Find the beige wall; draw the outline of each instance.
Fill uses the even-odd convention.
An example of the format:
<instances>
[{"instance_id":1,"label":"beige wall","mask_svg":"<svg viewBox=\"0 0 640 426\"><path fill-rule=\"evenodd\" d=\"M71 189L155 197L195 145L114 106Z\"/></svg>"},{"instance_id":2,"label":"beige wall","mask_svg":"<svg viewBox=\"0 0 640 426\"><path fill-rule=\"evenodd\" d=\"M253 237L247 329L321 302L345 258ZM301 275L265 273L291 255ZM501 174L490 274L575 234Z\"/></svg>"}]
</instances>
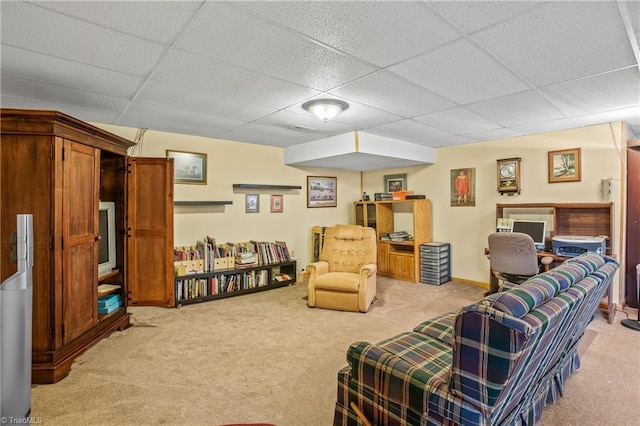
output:
<instances>
[{"instance_id":1,"label":"beige wall","mask_svg":"<svg viewBox=\"0 0 640 426\"><path fill-rule=\"evenodd\" d=\"M495 203L566 202L601 202L600 179L613 177L613 192L611 199L615 206L615 227L614 244L620 254L623 246L620 238L622 155L624 148L622 123L613 123L544 134L436 149L436 164L425 166L362 173L362 189L370 195L383 190L384 174L408 173L408 188L432 200L433 208L432 234L435 241L446 241L452 244L452 275L457 278L480 283L488 283L488 261L483 254L488 234L495 230ZM222 207L175 207L175 245L189 245L205 235L213 236L219 241L268 240L284 240L301 260L299 267L304 267L310 259L310 229L316 225L324 226L353 222L353 202L361 197L360 173L333 170L289 167L283 164L283 152L281 148L159 132L147 131L137 156L164 157L166 149L208 153L208 185L175 185L175 200L231 200L234 204ZM547 174L547 151L582 147L582 181L549 184ZM308 175L334 176L338 178L338 208L306 208L306 179ZM450 202L450 169L475 167L477 200L475 207L451 207ZM522 194L513 196L499 195L496 190L496 159L522 157ZM260 214L245 214L245 192L233 192L233 183L301 185L302 191L260 191ZM269 213L270 193L284 193L284 213ZM103 128L133 141L136 129L97 124ZM616 301L620 284L615 286Z\"/></svg>"},{"instance_id":2,"label":"beige wall","mask_svg":"<svg viewBox=\"0 0 640 426\"><path fill-rule=\"evenodd\" d=\"M282 148L161 132L149 131L145 133L141 150L135 156L148 157L166 157L166 149L204 153L208 155L208 176L207 185L175 185L174 200L230 200L234 204L223 206L175 207L174 221L175 245L192 245L207 234L220 242L234 242L250 240L271 241L285 241L296 257L300 259L299 270L309 262L311 250L310 236L313 225L327 226L339 223L349 223L353 201L360 197L360 173L312 168L295 168L283 164L283 152ZM338 181L337 192L338 208L307 208L306 176L336 176ZM240 183L253 184L300 185L302 190L268 190L234 191L232 185ZM245 193L257 193L260 197L260 213L245 213ZM95 125L131 140L135 139L136 129L98 124ZM283 213L270 213L270 194L283 194Z\"/></svg>"},{"instance_id":3,"label":"beige wall","mask_svg":"<svg viewBox=\"0 0 640 426\"><path fill-rule=\"evenodd\" d=\"M427 166L364 173L364 190L371 194L383 191L384 174L407 173L408 189L427 196L432 202L433 217L432 234L435 241L449 242L452 246L452 275L457 278L488 283L488 261L482 252L487 244L487 235L495 230L495 204L500 203L601 202L600 179L613 177L613 193L610 200L614 202L615 225L614 246L619 254L622 248L620 236L621 176L621 152L624 148L621 123L613 123L558 132L436 149L436 164ZM548 183L548 151L572 148L582 147L582 182ZM475 167L477 200L475 207L452 207L450 201L450 169ZM522 193L514 196L499 195L497 191L496 159L522 157ZM616 301L619 286L615 285Z\"/></svg>"}]
</instances>

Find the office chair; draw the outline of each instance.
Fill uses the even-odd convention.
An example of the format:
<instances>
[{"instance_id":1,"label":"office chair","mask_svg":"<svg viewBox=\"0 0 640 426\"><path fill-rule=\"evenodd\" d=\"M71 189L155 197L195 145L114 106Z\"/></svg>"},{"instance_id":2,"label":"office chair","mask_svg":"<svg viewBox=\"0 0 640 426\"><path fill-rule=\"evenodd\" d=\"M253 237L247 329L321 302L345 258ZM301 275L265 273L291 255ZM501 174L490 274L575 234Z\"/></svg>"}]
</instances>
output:
<instances>
[{"instance_id":1,"label":"office chair","mask_svg":"<svg viewBox=\"0 0 640 426\"><path fill-rule=\"evenodd\" d=\"M528 234L517 232L498 232L490 234L488 238L489 250L489 256L491 272L498 280L503 281L503 287L507 288L521 284L531 277L540 273L543 268L547 272L549 269L549 264L553 262L553 258L549 256L545 256L538 260L538 256L533 239Z\"/></svg>"}]
</instances>

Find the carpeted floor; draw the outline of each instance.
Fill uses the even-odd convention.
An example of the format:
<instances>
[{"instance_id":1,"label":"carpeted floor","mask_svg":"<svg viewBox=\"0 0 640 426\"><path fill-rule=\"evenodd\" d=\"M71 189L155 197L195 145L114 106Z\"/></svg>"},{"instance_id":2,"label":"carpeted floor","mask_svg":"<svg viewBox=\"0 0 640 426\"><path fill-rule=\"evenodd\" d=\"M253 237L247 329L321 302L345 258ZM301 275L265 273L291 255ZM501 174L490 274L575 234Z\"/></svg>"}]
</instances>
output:
<instances>
[{"instance_id":1,"label":"carpeted floor","mask_svg":"<svg viewBox=\"0 0 640 426\"><path fill-rule=\"evenodd\" d=\"M448 283L439 287L379 278L377 299L367 314L352 313L306 308L306 285L300 284L265 292L172 309L145 307L130 308L133 326L102 341L75 361L69 376L57 384L33 386L32 415L48 425L156 425L160 424L213 425L236 423L272 423L280 426L330 425L332 421L338 370L346 364L345 356L348 345L358 340L375 342L412 328L419 323L440 313L455 310L482 297L484 289L457 283ZM640 334L620 326L619 319L611 326L601 315L597 315L590 332L582 369L569 379L565 396L560 403L543 411L543 425L599 424L632 425L640 413L637 406L628 402L640 399L640 383L635 378L639 370Z\"/></svg>"}]
</instances>

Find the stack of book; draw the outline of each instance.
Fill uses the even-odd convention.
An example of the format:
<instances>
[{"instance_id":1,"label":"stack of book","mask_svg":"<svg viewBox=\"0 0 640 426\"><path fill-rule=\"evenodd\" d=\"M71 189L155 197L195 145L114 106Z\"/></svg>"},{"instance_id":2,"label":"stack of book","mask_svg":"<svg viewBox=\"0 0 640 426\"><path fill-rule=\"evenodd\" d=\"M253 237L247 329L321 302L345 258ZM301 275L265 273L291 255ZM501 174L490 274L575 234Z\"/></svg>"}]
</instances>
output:
<instances>
[{"instance_id":1,"label":"stack of book","mask_svg":"<svg viewBox=\"0 0 640 426\"><path fill-rule=\"evenodd\" d=\"M118 294L111 294L98 299L98 314L108 314L116 310L123 305L121 305L120 298Z\"/></svg>"},{"instance_id":2,"label":"stack of book","mask_svg":"<svg viewBox=\"0 0 640 426\"><path fill-rule=\"evenodd\" d=\"M377 201L388 201L393 200L393 194L391 193L374 193L374 200Z\"/></svg>"},{"instance_id":3,"label":"stack of book","mask_svg":"<svg viewBox=\"0 0 640 426\"><path fill-rule=\"evenodd\" d=\"M409 232L405 231L396 231L387 233L381 235L381 240L384 241L399 242L412 241L413 239L412 235Z\"/></svg>"}]
</instances>

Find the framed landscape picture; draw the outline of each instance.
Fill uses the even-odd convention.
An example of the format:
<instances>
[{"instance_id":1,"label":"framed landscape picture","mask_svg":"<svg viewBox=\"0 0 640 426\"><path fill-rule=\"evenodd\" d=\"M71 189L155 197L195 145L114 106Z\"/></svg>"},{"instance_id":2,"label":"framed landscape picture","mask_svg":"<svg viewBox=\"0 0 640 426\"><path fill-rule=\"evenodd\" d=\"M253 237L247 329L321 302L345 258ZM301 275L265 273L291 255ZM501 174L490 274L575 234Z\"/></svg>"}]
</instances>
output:
<instances>
[{"instance_id":1,"label":"framed landscape picture","mask_svg":"<svg viewBox=\"0 0 640 426\"><path fill-rule=\"evenodd\" d=\"M307 208L328 207L337 207L337 177L309 176L307 178Z\"/></svg>"},{"instance_id":2,"label":"framed landscape picture","mask_svg":"<svg viewBox=\"0 0 640 426\"><path fill-rule=\"evenodd\" d=\"M572 148L574 149L569 149L553 151L548 152L548 177L549 183L581 181L581 148Z\"/></svg>"},{"instance_id":3,"label":"framed landscape picture","mask_svg":"<svg viewBox=\"0 0 640 426\"><path fill-rule=\"evenodd\" d=\"M174 159L174 183L181 184L199 184L206 185L207 181L207 154L203 153L188 152L180 151L166 150L166 157Z\"/></svg>"}]
</instances>

